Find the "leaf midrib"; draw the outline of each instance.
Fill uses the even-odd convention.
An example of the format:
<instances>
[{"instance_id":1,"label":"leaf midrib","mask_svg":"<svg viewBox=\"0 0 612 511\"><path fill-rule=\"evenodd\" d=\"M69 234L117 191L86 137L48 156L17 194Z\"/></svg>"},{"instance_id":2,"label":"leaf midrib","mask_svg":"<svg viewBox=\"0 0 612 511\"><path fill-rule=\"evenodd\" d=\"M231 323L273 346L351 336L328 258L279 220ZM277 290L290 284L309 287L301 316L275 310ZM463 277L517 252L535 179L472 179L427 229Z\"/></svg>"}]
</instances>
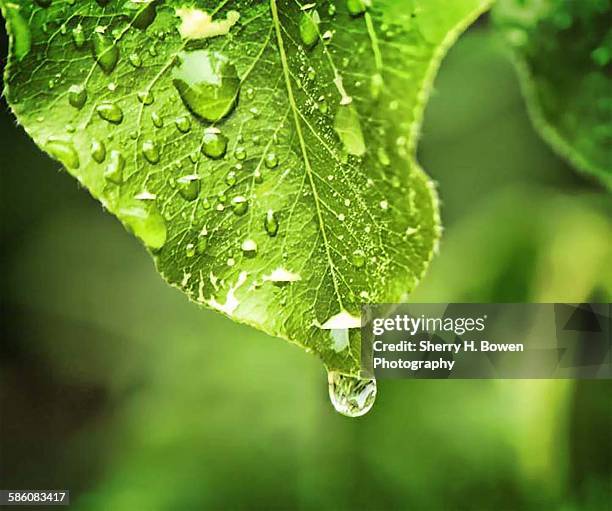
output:
<instances>
[{"instance_id":1,"label":"leaf midrib","mask_svg":"<svg viewBox=\"0 0 612 511\"><path fill-rule=\"evenodd\" d=\"M290 77L290 71L288 65L277 7L276 0L270 0L272 20L276 34L281 65L283 72L288 98L294 121L307 176L309 184L313 194L313 201L315 205L319 228L321 233L328 263L337 300L342 311L344 309L341 296L338 287L337 277L335 271L335 267L331 256L329 244L320 206L318 192L314 182L313 173L300 123L300 113L296 103Z\"/></svg>"}]
</instances>

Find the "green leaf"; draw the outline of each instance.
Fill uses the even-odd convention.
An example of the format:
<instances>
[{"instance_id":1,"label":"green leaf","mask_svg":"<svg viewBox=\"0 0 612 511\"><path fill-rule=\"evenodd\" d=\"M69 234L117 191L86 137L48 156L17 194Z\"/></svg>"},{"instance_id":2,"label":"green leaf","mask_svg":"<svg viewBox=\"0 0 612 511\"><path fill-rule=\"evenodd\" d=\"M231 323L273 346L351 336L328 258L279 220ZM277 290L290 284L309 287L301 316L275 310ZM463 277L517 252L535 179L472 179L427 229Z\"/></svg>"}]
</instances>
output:
<instances>
[{"instance_id":1,"label":"green leaf","mask_svg":"<svg viewBox=\"0 0 612 511\"><path fill-rule=\"evenodd\" d=\"M565 0L499 0L494 10L494 19L512 48L524 93L534 125L551 146L580 170L593 174L612 189L612 2L608 0L569 1Z\"/></svg>"},{"instance_id":2,"label":"green leaf","mask_svg":"<svg viewBox=\"0 0 612 511\"><path fill-rule=\"evenodd\" d=\"M438 205L433 185L415 161L416 140L427 95L441 57L457 36L488 4L481 0L426 0L301 4L279 0L224 2L71 1L1 2L11 39L5 91L14 114L36 143L59 161L111 212L149 248L163 277L198 303L219 310L233 319L294 342L317 354L329 369L353 375L359 372L360 342L357 326L361 302L393 302L405 299L423 275L439 238Z\"/></svg>"}]
</instances>

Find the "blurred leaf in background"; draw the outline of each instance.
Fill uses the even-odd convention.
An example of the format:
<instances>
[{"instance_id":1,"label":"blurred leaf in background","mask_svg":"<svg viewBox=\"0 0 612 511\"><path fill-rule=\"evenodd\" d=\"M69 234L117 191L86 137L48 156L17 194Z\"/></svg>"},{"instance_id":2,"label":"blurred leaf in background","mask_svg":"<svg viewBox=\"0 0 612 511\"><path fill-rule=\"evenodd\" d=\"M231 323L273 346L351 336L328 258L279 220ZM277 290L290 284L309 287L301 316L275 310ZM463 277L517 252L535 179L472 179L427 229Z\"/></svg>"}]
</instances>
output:
<instances>
[{"instance_id":1,"label":"blurred leaf in background","mask_svg":"<svg viewBox=\"0 0 612 511\"><path fill-rule=\"evenodd\" d=\"M603 511L609 508L612 441L611 382L603 381L382 381L374 410L358 420L341 417L328 403L324 371L313 357L292 346L198 308L161 282L144 250L121 227L34 146L12 121L4 105L0 124L2 307L3 331L0 372L0 479L4 488L70 487L75 510L273 509L350 510ZM438 182L445 228L439 255L412 301L556 301L611 300L610 242L612 225L609 194L576 173L541 141L529 123L512 65L485 17L459 41L442 66L423 129L419 160Z\"/></svg>"}]
</instances>

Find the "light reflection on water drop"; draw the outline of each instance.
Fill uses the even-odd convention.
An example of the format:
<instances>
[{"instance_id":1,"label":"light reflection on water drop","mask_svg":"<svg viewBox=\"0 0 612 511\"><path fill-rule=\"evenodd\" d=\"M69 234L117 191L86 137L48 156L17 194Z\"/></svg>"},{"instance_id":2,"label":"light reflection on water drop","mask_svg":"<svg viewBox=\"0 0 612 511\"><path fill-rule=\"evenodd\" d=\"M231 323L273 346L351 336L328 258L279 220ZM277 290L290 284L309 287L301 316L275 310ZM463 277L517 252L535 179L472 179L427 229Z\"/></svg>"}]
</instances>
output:
<instances>
[{"instance_id":1,"label":"light reflection on water drop","mask_svg":"<svg viewBox=\"0 0 612 511\"><path fill-rule=\"evenodd\" d=\"M328 387L330 399L336 411L348 417L358 417L367 413L372 407L375 401L377 392L377 385L375 379L364 379L356 377L344 375L338 372L332 371L328 373Z\"/></svg>"}]
</instances>

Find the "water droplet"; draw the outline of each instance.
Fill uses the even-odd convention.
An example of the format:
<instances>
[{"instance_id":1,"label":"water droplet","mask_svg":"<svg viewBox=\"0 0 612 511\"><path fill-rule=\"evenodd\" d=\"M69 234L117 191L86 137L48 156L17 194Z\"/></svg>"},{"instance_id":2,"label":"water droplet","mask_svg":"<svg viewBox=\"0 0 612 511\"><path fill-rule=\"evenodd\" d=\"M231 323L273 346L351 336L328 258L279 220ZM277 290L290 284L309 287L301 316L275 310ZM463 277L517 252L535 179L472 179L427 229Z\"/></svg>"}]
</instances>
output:
<instances>
[{"instance_id":1,"label":"water droplet","mask_svg":"<svg viewBox=\"0 0 612 511\"><path fill-rule=\"evenodd\" d=\"M137 97L140 103L144 105L149 105L153 103L154 102L154 98L153 94L150 90L146 90L144 91L140 91L137 93Z\"/></svg>"},{"instance_id":2,"label":"water droplet","mask_svg":"<svg viewBox=\"0 0 612 511\"><path fill-rule=\"evenodd\" d=\"M199 194L200 190L200 179L198 175L191 175L183 176L177 180L180 195L185 199L189 201L196 199Z\"/></svg>"},{"instance_id":3,"label":"water droplet","mask_svg":"<svg viewBox=\"0 0 612 511\"><path fill-rule=\"evenodd\" d=\"M267 233L270 237L274 237L277 235L279 227L278 215L271 209L267 211L264 220L264 227Z\"/></svg>"},{"instance_id":4,"label":"water droplet","mask_svg":"<svg viewBox=\"0 0 612 511\"><path fill-rule=\"evenodd\" d=\"M218 129L213 128L205 131L203 139L202 151L203 151L205 155L213 159L218 159L224 156L227 148L228 138L220 133Z\"/></svg>"},{"instance_id":5,"label":"water droplet","mask_svg":"<svg viewBox=\"0 0 612 511\"><path fill-rule=\"evenodd\" d=\"M271 169L277 167L278 163L278 159L275 153L271 152L271 153L266 154L264 162L265 162L266 167Z\"/></svg>"},{"instance_id":6,"label":"water droplet","mask_svg":"<svg viewBox=\"0 0 612 511\"><path fill-rule=\"evenodd\" d=\"M200 234L197 242L196 249L197 253L201 255L205 252L208 245L208 238L206 233L205 231L201 233Z\"/></svg>"},{"instance_id":7,"label":"water droplet","mask_svg":"<svg viewBox=\"0 0 612 511\"><path fill-rule=\"evenodd\" d=\"M254 89L251 87L249 87L246 91L246 95L249 100L253 99L254 95Z\"/></svg>"},{"instance_id":8,"label":"water droplet","mask_svg":"<svg viewBox=\"0 0 612 511\"><path fill-rule=\"evenodd\" d=\"M357 156L362 156L365 152L366 148L360 121L359 117L356 110L352 104L340 107L337 111L334 122L334 128L343 144L346 151L350 154Z\"/></svg>"},{"instance_id":9,"label":"water droplet","mask_svg":"<svg viewBox=\"0 0 612 511\"><path fill-rule=\"evenodd\" d=\"M204 119L212 122L217 121L228 115L236 105L240 84L240 80L235 66L229 62L227 58L219 53L206 50L198 50L190 52L180 52L178 59L180 65L175 68L173 75L173 83L185 105L195 114Z\"/></svg>"},{"instance_id":10,"label":"water droplet","mask_svg":"<svg viewBox=\"0 0 612 511\"><path fill-rule=\"evenodd\" d=\"M371 77L370 86L370 92L374 100L379 97L383 87L383 79L381 73L376 73Z\"/></svg>"},{"instance_id":11,"label":"water droplet","mask_svg":"<svg viewBox=\"0 0 612 511\"><path fill-rule=\"evenodd\" d=\"M142 65L142 61L141 57L137 54L135 53L131 53L128 58L129 62L133 67L137 68L141 66Z\"/></svg>"},{"instance_id":12,"label":"water droplet","mask_svg":"<svg viewBox=\"0 0 612 511\"><path fill-rule=\"evenodd\" d=\"M123 182L123 170L125 166L125 159L121 152L116 150L111 150L109 158L109 163L105 170L104 175L105 179L113 183L118 185Z\"/></svg>"},{"instance_id":13,"label":"water droplet","mask_svg":"<svg viewBox=\"0 0 612 511\"><path fill-rule=\"evenodd\" d=\"M187 258L191 258L192 257L196 254L196 247L194 243L187 243L185 249L185 253Z\"/></svg>"},{"instance_id":14,"label":"water droplet","mask_svg":"<svg viewBox=\"0 0 612 511\"><path fill-rule=\"evenodd\" d=\"M87 93L85 88L81 85L72 85L68 91L68 98L69 102L74 108L81 109L85 105L87 98Z\"/></svg>"},{"instance_id":15,"label":"water droplet","mask_svg":"<svg viewBox=\"0 0 612 511\"><path fill-rule=\"evenodd\" d=\"M317 11L311 13L307 12L303 12L299 23L300 37L303 43L306 48L311 48L315 46L319 38L318 25L320 21Z\"/></svg>"},{"instance_id":16,"label":"water droplet","mask_svg":"<svg viewBox=\"0 0 612 511\"><path fill-rule=\"evenodd\" d=\"M160 249L164 246L167 236L167 230L166 223L163 217L159 212L154 201L136 201L129 199L120 204L117 210L117 215L130 231L140 238L149 249L156 250Z\"/></svg>"},{"instance_id":17,"label":"water droplet","mask_svg":"<svg viewBox=\"0 0 612 511\"><path fill-rule=\"evenodd\" d=\"M241 216L247 212L248 208L248 202L246 198L242 196L237 196L232 199L231 203L232 209L236 215Z\"/></svg>"},{"instance_id":18,"label":"water droplet","mask_svg":"<svg viewBox=\"0 0 612 511\"><path fill-rule=\"evenodd\" d=\"M35 3L41 7L46 8L50 6L52 2L52 0L35 0Z\"/></svg>"},{"instance_id":19,"label":"water droplet","mask_svg":"<svg viewBox=\"0 0 612 511\"><path fill-rule=\"evenodd\" d=\"M229 171L226 177L225 181L228 186L233 186L235 185L237 181L236 172L232 170L233 171Z\"/></svg>"},{"instance_id":20,"label":"water droplet","mask_svg":"<svg viewBox=\"0 0 612 511\"><path fill-rule=\"evenodd\" d=\"M73 41L77 49L79 49L83 47L85 43L85 37L82 25L79 23L76 27L72 29L72 35Z\"/></svg>"},{"instance_id":21,"label":"water droplet","mask_svg":"<svg viewBox=\"0 0 612 511\"><path fill-rule=\"evenodd\" d=\"M151 115L151 120L155 127L159 128L163 127L164 123L163 118L156 112L152 112Z\"/></svg>"},{"instance_id":22,"label":"water droplet","mask_svg":"<svg viewBox=\"0 0 612 511\"><path fill-rule=\"evenodd\" d=\"M244 255L251 258L256 256L258 247L257 248L257 244L254 240L250 239L248 239L242 242L241 248L243 252Z\"/></svg>"},{"instance_id":23,"label":"water droplet","mask_svg":"<svg viewBox=\"0 0 612 511\"><path fill-rule=\"evenodd\" d=\"M123 10L131 19L131 25L141 30L146 29L154 20L156 16L156 11L155 0L129 0L123 4Z\"/></svg>"},{"instance_id":24,"label":"water droplet","mask_svg":"<svg viewBox=\"0 0 612 511\"><path fill-rule=\"evenodd\" d=\"M191 127L191 122L189 117L187 116L180 116L175 120L175 124L178 130L183 133L187 133L190 131Z\"/></svg>"},{"instance_id":25,"label":"water droplet","mask_svg":"<svg viewBox=\"0 0 612 511\"><path fill-rule=\"evenodd\" d=\"M383 200L379 202L381 203L379 204L381 209L386 210L388 209L389 205L387 200Z\"/></svg>"},{"instance_id":26,"label":"water droplet","mask_svg":"<svg viewBox=\"0 0 612 511\"><path fill-rule=\"evenodd\" d=\"M377 151L378 160L382 165L386 166L390 165L391 162L389 156L387 152L383 147L379 147Z\"/></svg>"},{"instance_id":27,"label":"water droplet","mask_svg":"<svg viewBox=\"0 0 612 511\"><path fill-rule=\"evenodd\" d=\"M366 11L366 2L363 0L347 0L346 4L349 12L351 16L358 16L362 14Z\"/></svg>"},{"instance_id":28,"label":"water droplet","mask_svg":"<svg viewBox=\"0 0 612 511\"><path fill-rule=\"evenodd\" d=\"M113 71L119 59L119 47L103 32L105 31L98 28L94 31L93 38L93 54L98 64L105 74L109 74Z\"/></svg>"},{"instance_id":29,"label":"water droplet","mask_svg":"<svg viewBox=\"0 0 612 511\"><path fill-rule=\"evenodd\" d=\"M55 138L51 138L45 146L46 151L68 168L72 169L76 169L80 166L79 156L71 142Z\"/></svg>"},{"instance_id":30,"label":"water droplet","mask_svg":"<svg viewBox=\"0 0 612 511\"><path fill-rule=\"evenodd\" d=\"M149 140L144 140L141 147L143 155L148 162L152 164L157 164L160 159L160 153L159 148L154 141L149 139Z\"/></svg>"},{"instance_id":31,"label":"water droplet","mask_svg":"<svg viewBox=\"0 0 612 511\"><path fill-rule=\"evenodd\" d=\"M13 37L11 50L17 60L21 60L30 52L32 41L32 37L29 23L21 13L21 6L15 3L5 2L5 12L6 20L10 27Z\"/></svg>"},{"instance_id":32,"label":"water droplet","mask_svg":"<svg viewBox=\"0 0 612 511\"><path fill-rule=\"evenodd\" d=\"M247 155L246 150L243 146L238 146L234 151L234 156L237 160L241 161L245 159Z\"/></svg>"},{"instance_id":33,"label":"water droplet","mask_svg":"<svg viewBox=\"0 0 612 511\"><path fill-rule=\"evenodd\" d=\"M358 417L367 413L372 407L375 401L377 390L376 379L364 379L356 377L343 375L338 372L332 371L328 373L328 387L330 399L336 411L348 417Z\"/></svg>"},{"instance_id":34,"label":"water droplet","mask_svg":"<svg viewBox=\"0 0 612 511\"><path fill-rule=\"evenodd\" d=\"M103 141L97 139L93 139L91 145L90 152L93 159L98 163L102 163L106 156L106 147Z\"/></svg>"},{"instance_id":35,"label":"water droplet","mask_svg":"<svg viewBox=\"0 0 612 511\"><path fill-rule=\"evenodd\" d=\"M352 254L351 259L352 264L356 267L359 268L363 267L365 265L366 257L364 251L360 249L356 249Z\"/></svg>"},{"instance_id":36,"label":"water droplet","mask_svg":"<svg viewBox=\"0 0 612 511\"><path fill-rule=\"evenodd\" d=\"M95 108L100 118L110 123L116 124L120 124L123 119L123 111L119 106L114 103L109 102L105 102L100 104Z\"/></svg>"}]
</instances>

